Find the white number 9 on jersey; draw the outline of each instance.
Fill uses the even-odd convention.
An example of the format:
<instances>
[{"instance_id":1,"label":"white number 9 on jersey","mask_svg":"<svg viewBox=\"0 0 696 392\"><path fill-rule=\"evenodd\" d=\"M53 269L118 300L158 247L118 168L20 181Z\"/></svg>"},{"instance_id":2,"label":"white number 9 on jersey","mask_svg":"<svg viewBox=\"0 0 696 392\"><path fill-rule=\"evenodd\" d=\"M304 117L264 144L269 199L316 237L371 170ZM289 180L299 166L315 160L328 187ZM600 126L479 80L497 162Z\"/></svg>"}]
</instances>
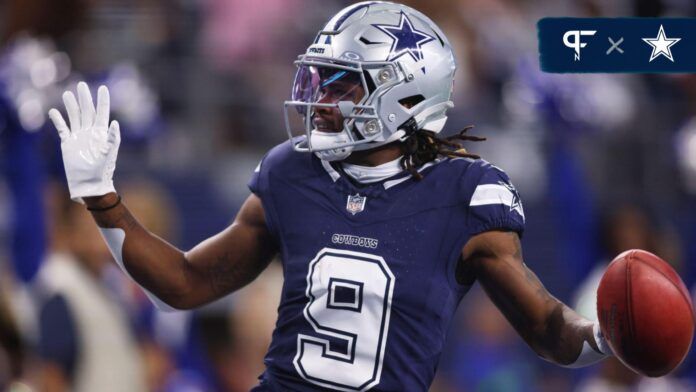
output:
<instances>
[{"instance_id":1,"label":"white number 9 on jersey","mask_svg":"<svg viewBox=\"0 0 696 392\"><path fill-rule=\"evenodd\" d=\"M350 391L364 391L379 383L386 344L395 278L382 257L359 252L323 248L309 265L306 296L310 299L304 310L304 316L319 336L298 335L298 350L294 360L294 365L299 374L309 382L331 388ZM323 336L342 340L347 344L342 350L338 350Z\"/></svg>"}]
</instances>

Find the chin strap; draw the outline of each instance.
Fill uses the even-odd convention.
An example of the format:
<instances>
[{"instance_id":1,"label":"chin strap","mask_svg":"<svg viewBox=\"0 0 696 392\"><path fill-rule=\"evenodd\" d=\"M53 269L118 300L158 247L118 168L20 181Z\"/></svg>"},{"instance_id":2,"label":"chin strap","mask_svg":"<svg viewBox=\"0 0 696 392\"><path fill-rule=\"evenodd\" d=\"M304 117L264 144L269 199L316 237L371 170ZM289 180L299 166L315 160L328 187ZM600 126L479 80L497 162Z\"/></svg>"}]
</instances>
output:
<instances>
[{"instance_id":1,"label":"chin strap","mask_svg":"<svg viewBox=\"0 0 696 392\"><path fill-rule=\"evenodd\" d=\"M353 152L353 146L348 146L326 149L334 146L349 143L351 140L345 130L337 133L331 132L324 132L313 130L310 136L310 143L313 149L318 149L321 151L314 151L315 155L321 159L327 161L333 161L342 160L348 157Z\"/></svg>"}]
</instances>

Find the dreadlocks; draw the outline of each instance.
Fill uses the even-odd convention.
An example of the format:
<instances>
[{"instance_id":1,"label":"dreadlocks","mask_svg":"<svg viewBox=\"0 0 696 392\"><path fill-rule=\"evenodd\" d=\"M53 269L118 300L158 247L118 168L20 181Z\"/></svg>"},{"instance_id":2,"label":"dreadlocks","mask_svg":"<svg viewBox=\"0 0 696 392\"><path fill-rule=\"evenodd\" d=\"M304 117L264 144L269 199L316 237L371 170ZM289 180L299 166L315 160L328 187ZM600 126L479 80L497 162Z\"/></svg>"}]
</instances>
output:
<instances>
[{"instance_id":1,"label":"dreadlocks","mask_svg":"<svg viewBox=\"0 0 696 392\"><path fill-rule=\"evenodd\" d=\"M478 155L470 153L461 145L460 141L483 141L487 138L465 134L474 126L467 126L460 132L452 136L445 138L438 137L435 132L424 130L416 130L405 140L403 145L404 153L401 163L403 169L409 171L414 179L420 180L424 177L416 170L423 165L434 160L439 156L448 157L461 157L477 159L480 158Z\"/></svg>"}]
</instances>

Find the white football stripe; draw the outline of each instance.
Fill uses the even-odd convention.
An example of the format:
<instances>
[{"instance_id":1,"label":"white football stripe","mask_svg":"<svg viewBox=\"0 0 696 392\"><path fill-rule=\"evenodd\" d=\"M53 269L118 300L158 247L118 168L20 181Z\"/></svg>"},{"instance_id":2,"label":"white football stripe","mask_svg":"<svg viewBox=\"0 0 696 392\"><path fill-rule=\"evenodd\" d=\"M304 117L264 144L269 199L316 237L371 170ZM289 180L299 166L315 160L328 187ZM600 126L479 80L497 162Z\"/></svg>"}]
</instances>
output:
<instances>
[{"instance_id":1,"label":"white football stripe","mask_svg":"<svg viewBox=\"0 0 696 392\"><path fill-rule=\"evenodd\" d=\"M523 219L525 218L523 209L520 200L516 200L518 204L513 207L514 195L507 187L497 184L486 184L477 186L471 199L470 206L476 206L500 204L507 205L513 210L517 211Z\"/></svg>"},{"instance_id":2,"label":"white football stripe","mask_svg":"<svg viewBox=\"0 0 696 392\"><path fill-rule=\"evenodd\" d=\"M503 204L508 206L512 206L514 196L510 190L503 186L498 184L486 184L482 185L478 185L473 194L471 199L470 206L475 206L495 204Z\"/></svg>"}]
</instances>

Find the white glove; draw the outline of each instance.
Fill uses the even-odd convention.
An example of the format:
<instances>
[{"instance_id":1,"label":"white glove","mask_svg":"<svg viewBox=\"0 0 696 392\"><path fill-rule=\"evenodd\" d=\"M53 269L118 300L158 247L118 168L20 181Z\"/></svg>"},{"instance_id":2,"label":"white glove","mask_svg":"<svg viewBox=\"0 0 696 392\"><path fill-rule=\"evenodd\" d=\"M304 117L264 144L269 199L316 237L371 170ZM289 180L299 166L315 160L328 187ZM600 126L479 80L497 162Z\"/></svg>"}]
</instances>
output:
<instances>
[{"instance_id":1,"label":"white glove","mask_svg":"<svg viewBox=\"0 0 696 392\"><path fill-rule=\"evenodd\" d=\"M83 203L82 197L101 196L115 191L112 178L115 167L120 140L120 130L118 122L113 120L108 127L110 101L108 89L104 86L99 86L96 112L89 88L86 83L81 82L76 86L80 105L71 91L67 91L62 95L70 123L69 129L59 111L54 108L49 111L49 116L58 131L61 141L62 156L70 194L72 200Z\"/></svg>"}]
</instances>

